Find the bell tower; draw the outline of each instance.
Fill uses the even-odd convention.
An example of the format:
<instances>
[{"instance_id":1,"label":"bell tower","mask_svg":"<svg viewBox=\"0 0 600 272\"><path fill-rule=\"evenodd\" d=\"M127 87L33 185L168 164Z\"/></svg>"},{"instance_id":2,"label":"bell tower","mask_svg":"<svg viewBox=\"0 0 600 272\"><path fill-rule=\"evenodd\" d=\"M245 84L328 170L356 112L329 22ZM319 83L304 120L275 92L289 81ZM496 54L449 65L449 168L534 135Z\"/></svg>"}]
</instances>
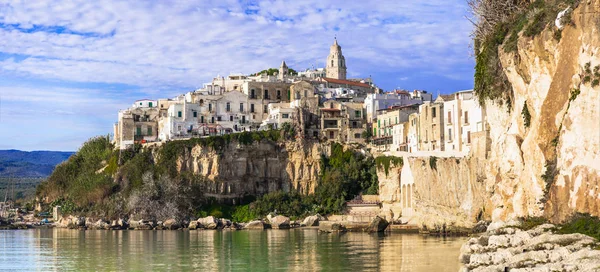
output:
<instances>
[{"instance_id":1,"label":"bell tower","mask_svg":"<svg viewBox=\"0 0 600 272\"><path fill-rule=\"evenodd\" d=\"M282 64L280 66L278 75L279 79L283 80L284 78L288 76L289 72L288 66L286 65L285 61L282 61Z\"/></svg>"},{"instance_id":2,"label":"bell tower","mask_svg":"<svg viewBox=\"0 0 600 272\"><path fill-rule=\"evenodd\" d=\"M330 53L327 59L326 66L326 75L328 78L341 79L346 80L346 66L345 59L342 53L341 47L337 42L337 38L334 38L334 42L330 49Z\"/></svg>"}]
</instances>

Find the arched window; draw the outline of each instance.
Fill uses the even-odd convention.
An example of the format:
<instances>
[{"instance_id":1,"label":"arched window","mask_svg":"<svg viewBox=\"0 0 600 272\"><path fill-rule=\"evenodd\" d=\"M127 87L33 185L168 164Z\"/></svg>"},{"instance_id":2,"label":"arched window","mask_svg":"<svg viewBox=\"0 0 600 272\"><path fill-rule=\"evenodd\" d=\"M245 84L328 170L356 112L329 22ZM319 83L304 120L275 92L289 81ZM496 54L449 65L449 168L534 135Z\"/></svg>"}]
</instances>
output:
<instances>
[{"instance_id":1,"label":"arched window","mask_svg":"<svg viewBox=\"0 0 600 272\"><path fill-rule=\"evenodd\" d=\"M334 65L334 60L331 60L331 67L335 66Z\"/></svg>"},{"instance_id":2,"label":"arched window","mask_svg":"<svg viewBox=\"0 0 600 272\"><path fill-rule=\"evenodd\" d=\"M203 105L204 102L203 99L200 99L199 104L202 105Z\"/></svg>"}]
</instances>

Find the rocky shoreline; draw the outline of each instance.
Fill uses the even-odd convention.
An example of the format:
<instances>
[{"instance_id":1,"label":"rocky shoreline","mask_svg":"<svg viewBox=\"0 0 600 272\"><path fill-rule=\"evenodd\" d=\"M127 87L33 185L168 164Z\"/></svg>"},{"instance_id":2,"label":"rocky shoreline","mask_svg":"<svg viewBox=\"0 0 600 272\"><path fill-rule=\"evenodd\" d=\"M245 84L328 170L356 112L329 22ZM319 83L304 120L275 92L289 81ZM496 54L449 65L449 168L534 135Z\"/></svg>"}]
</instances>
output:
<instances>
[{"instance_id":1,"label":"rocky shoreline","mask_svg":"<svg viewBox=\"0 0 600 272\"><path fill-rule=\"evenodd\" d=\"M319 231L328 233L337 232L353 231L368 232L383 232L388 228L389 224L383 217L376 217L369 223L354 223L342 221L328 221L327 218L317 214L305 217L302 221L295 221L283 215L270 215L264 218L243 223L233 222L228 219L209 216L203 218L187 220L180 220L170 219L162 221L138 219L132 219L122 218L113 220L97 219L73 216L66 216L62 217L56 222L48 224L38 224L16 223L3 226L3 229L53 228L77 229L84 230L182 230L199 230L203 229L212 230L254 230L277 229L287 229L303 227L318 227Z\"/></svg>"},{"instance_id":2,"label":"rocky shoreline","mask_svg":"<svg viewBox=\"0 0 600 272\"><path fill-rule=\"evenodd\" d=\"M504 227L492 230L476 238L472 238L462 246L459 259L462 265L461 271L573 271L600 271L600 250L596 250L600 245L597 240L589 236L578 233L564 234L559 234L557 226L550 224L543 224L529 230L522 230L517 227Z\"/></svg>"}]
</instances>

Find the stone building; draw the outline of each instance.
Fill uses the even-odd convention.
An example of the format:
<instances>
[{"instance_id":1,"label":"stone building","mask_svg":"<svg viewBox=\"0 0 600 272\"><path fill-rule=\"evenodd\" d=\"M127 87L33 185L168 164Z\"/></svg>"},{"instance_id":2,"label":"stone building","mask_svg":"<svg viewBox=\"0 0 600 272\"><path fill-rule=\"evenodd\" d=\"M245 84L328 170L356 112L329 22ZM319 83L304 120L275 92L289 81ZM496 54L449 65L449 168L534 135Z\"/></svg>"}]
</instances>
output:
<instances>
[{"instance_id":1,"label":"stone building","mask_svg":"<svg viewBox=\"0 0 600 272\"><path fill-rule=\"evenodd\" d=\"M326 74L328 78L338 79L345 80L346 78L346 65L344 55L343 57L341 46L338 44L337 39L334 39L334 43L330 48L330 53L327 59L326 66Z\"/></svg>"},{"instance_id":2,"label":"stone building","mask_svg":"<svg viewBox=\"0 0 600 272\"><path fill-rule=\"evenodd\" d=\"M426 102L419 106L419 151L444 151L444 119L442 115L444 108L444 103L436 103Z\"/></svg>"},{"instance_id":3,"label":"stone building","mask_svg":"<svg viewBox=\"0 0 600 272\"><path fill-rule=\"evenodd\" d=\"M373 125L373 143L379 146L383 146L384 149L388 149L393 142L394 131L393 130L394 126L403 123L408 122L410 114L417 113L419 105L414 103L413 105L397 106L386 109L379 110L379 113L376 121Z\"/></svg>"},{"instance_id":4,"label":"stone building","mask_svg":"<svg viewBox=\"0 0 600 272\"><path fill-rule=\"evenodd\" d=\"M158 124L159 110L157 107L157 101L145 99L136 101L129 109L119 111L118 116L118 121L114 126L114 139L116 146L121 149L125 149L137 142L156 141L158 134Z\"/></svg>"}]
</instances>

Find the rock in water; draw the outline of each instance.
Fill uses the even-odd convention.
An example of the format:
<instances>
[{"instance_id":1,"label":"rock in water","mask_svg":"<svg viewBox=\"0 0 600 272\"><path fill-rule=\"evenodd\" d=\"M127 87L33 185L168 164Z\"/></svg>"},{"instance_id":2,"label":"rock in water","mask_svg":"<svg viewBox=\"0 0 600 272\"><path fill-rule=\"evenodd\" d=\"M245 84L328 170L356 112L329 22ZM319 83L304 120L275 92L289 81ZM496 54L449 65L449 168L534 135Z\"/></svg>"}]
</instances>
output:
<instances>
[{"instance_id":1,"label":"rock in water","mask_svg":"<svg viewBox=\"0 0 600 272\"><path fill-rule=\"evenodd\" d=\"M345 232L346 230L346 228L339 223L330 221L324 221L319 223L319 231L324 232L330 233L335 232Z\"/></svg>"},{"instance_id":2,"label":"rock in water","mask_svg":"<svg viewBox=\"0 0 600 272\"><path fill-rule=\"evenodd\" d=\"M206 216L208 217L201 218L197 220L198 223L202 225L205 229L217 229L219 226L220 220L217 220L215 217L211 216Z\"/></svg>"},{"instance_id":3,"label":"rock in water","mask_svg":"<svg viewBox=\"0 0 600 272\"><path fill-rule=\"evenodd\" d=\"M367 228L366 227L366 231L370 232L383 232L387 228L389 224L388 221L378 216L376 216L371 222Z\"/></svg>"},{"instance_id":4,"label":"rock in water","mask_svg":"<svg viewBox=\"0 0 600 272\"><path fill-rule=\"evenodd\" d=\"M281 215L277 215L277 216L270 218L270 220L269 221L272 226L272 228L279 229L289 229L290 227L290 219L287 217Z\"/></svg>"},{"instance_id":5,"label":"rock in water","mask_svg":"<svg viewBox=\"0 0 600 272\"><path fill-rule=\"evenodd\" d=\"M248 223L244 226L244 229L255 230L263 230L267 227L266 226L263 221L259 220L255 220Z\"/></svg>"},{"instance_id":6,"label":"rock in water","mask_svg":"<svg viewBox=\"0 0 600 272\"><path fill-rule=\"evenodd\" d=\"M317 215L314 215L306 217L300 225L303 226L318 226L319 224L319 218Z\"/></svg>"},{"instance_id":7,"label":"rock in water","mask_svg":"<svg viewBox=\"0 0 600 272\"><path fill-rule=\"evenodd\" d=\"M179 222L175 219L169 219L163 222L163 224L164 228L167 229L172 230L179 229L181 226L180 222Z\"/></svg>"},{"instance_id":8,"label":"rock in water","mask_svg":"<svg viewBox=\"0 0 600 272\"><path fill-rule=\"evenodd\" d=\"M198 227L198 223L199 225L198 221L191 221L188 226L188 229L191 230L196 230Z\"/></svg>"}]
</instances>

